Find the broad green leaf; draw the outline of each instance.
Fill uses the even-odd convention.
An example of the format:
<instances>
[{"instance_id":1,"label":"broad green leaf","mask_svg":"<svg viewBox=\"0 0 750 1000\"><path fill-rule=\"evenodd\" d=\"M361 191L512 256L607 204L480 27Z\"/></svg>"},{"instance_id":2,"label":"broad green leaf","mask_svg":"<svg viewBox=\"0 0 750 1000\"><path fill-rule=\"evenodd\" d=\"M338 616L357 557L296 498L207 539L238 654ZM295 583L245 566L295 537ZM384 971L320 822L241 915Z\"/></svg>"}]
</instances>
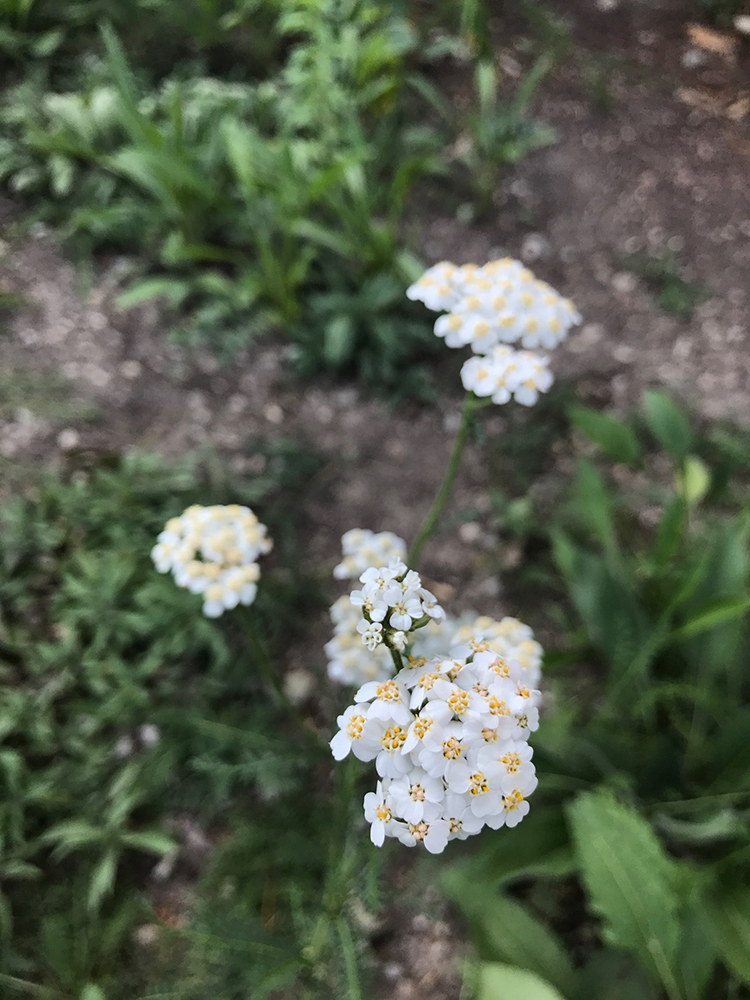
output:
<instances>
[{"instance_id":1,"label":"broad green leaf","mask_svg":"<svg viewBox=\"0 0 750 1000\"><path fill-rule=\"evenodd\" d=\"M713 935L714 942L722 959L735 975L743 981L750 984L750 887L740 885L735 887L721 886L706 894L704 902L708 916L708 925Z\"/></svg>"},{"instance_id":2,"label":"broad green leaf","mask_svg":"<svg viewBox=\"0 0 750 1000\"><path fill-rule=\"evenodd\" d=\"M606 455L614 461L636 466L640 464L642 456L640 447L633 431L625 424L608 415L587 407L573 405L568 412L571 423Z\"/></svg>"},{"instance_id":3,"label":"broad green leaf","mask_svg":"<svg viewBox=\"0 0 750 1000\"><path fill-rule=\"evenodd\" d=\"M680 901L674 888L674 863L666 854L649 824L634 809L621 803L608 792L583 793L570 807L568 814L577 855L592 909L604 920L604 937L610 945L633 951L646 969L670 991L674 988L675 977L674 970L680 931L678 912Z\"/></svg>"},{"instance_id":4,"label":"broad green leaf","mask_svg":"<svg viewBox=\"0 0 750 1000\"><path fill-rule=\"evenodd\" d=\"M693 436L687 419L682 411L668 395L654 390L644 392L644 406L647 424L654 437L676 462L681 463L686 460L693 446Z\"/></svg>"},{"instance_id":5,"label":"broad green leaf","mask_svg":"<svg viewBox=\"0 0 750 1000\"><path fill-rule=\"evenodd\" d=\"M551 985L533 973L512 966L495 963L482 963L477 971L477 1000L564 1000L563 995Z\"/></svg>"},{"instance_id":6,"label":"broad green leaf","mask_svg":"<svg viewBox=\"0 0 750 1000\"><path fill-rule=\"evenodd\" d=\"M457 869L447 872L442 882L448 894L462 911L472 931L472 939L481 959L506 962L535 973L555 986L564 994L573 994L576 981L576 973L569 956L555 935L530 913L525 907L506 896L500 895L487 882L465 881Z\"/></svg>"}]
</instances>

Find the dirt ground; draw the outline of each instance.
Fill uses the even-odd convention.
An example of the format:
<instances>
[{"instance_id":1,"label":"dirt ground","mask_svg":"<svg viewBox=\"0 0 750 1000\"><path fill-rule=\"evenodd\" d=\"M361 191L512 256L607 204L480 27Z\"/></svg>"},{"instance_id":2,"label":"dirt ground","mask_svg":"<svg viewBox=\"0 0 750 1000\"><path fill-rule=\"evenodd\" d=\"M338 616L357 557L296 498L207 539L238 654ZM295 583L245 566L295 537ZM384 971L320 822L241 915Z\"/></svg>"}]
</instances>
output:
<instances>
[{"instance_id":1,"label":"dirt ground","mask_svg":"<svg viewBox=\"0 0 750 1000\"><path fill-rule=\"evenodd\" d=\"M750 55L738 36L720 52L688 31L685 0L567 0L550 5L574 23L570 59L546 84L535 114L559 130L559 142L521 162L499 193L497 218L472 228L449 216L426 219L418 249L425 260L483 261L506 253L521 257L541 276L575 300L585 322L555 355L555 371L576 381L584 396L619 409L636 402L645 386L664 385L700 414L750 425L750 306L747 276L750 260ZM409 405L396 412L358 386L326 380L296 382L288 375L284 343L266 343L225 371L208 355L189 356L164 342L156 308L117 313L112 304L123 274L117 261L87 289L50 234L40 233L0 247L0 290L17 292L28 305L12 316L0 344L0 466L7 489L20 462L60 462L75 449L148 448L172 457L208 444L226 454L238 471L252 471L259 459L240 454L241 442L253 435L291 434L328 456L331 469L326 497L313 502L306 559L332 566L338 559L340 534L356 525L413 537L445 468L460 409L460 386L430 409ZM382 947L382 995L397 1000L455 1000L458 990L455 960L463 947L444 920L418 913L404 933ZM498 617L509 612L497 581L480 572L483 554L495 541L481 520L444 532L428 546L422 565L426 575L460 589L460 606ZM687 319L663 312L645 281L622 269L617 254L666 249L680 252L687 279L707 288L708 296ZM476 451L467 455L451 508L489 512L486 471ZM600 110L588 80L608 65L608 111ZM520 70L518 51L501 49L500 62L510 78ZM502 430L504 417L489 415L490 429Z\"/></svg>"}]
</instances>

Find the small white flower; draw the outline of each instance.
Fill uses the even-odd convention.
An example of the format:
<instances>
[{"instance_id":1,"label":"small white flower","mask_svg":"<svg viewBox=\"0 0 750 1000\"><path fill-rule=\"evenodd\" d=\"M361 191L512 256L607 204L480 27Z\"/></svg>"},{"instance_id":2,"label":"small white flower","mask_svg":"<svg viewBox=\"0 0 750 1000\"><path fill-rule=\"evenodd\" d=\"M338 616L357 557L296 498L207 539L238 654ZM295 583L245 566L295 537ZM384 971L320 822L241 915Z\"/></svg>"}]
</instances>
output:
<instances>
[{"instance_id":1,"label":"small white flower","mask_svg":"<svg viewBox=\"0 0 750 1000\"><path fill-rule=\"evenodd\" d=\"M347 756L350 751L360 760L367 761L374 759L375 753L370 754L363 741L366 718L362 705L353 705L348 707L342 715L338 717L337 722L339 730L333 738L330 743L334 759L340 760Z\"/></svg>"},{"instance_id":2,"label":"small white flower","mask_svg":"<svg viewBox=\"0 0 750 1000\"><path fill-rule=\"evenodd\" d=\"M407 644L407 637L405 631L394 631L390 637L390 641L394 648L401 652L403 652Z\"/></svg>"},{"instance_id":3,"label":"small white flower","mask_svg":"<svg viewBox=\"0 0 750 1000\"><path fill-rule=\"evenodd\" d=\"M357 626L357 630L362 637L362 642L370 651L374 651L383 641L383 625L379 622L369 622L364 619L362 619Z\"/></svg>"},{"instance_id":4,"label":"small white flower","mask_svg":"<svg viewBox=\"0 0 750 1000\"><path fill-rule=\"evenodd\" d=\"M397 830L397 835L402 844L412 847L422 842L427 851L434 854L442 853L447 844L450 830L447 821L441 818L436 818L428 822L424 819L417 823L407 824L406 828Z\"/></svg>"},{"instance_id":5,"label":"small white flower","mask_svg":"<svg viewBox=\"0 0 750 1000\"><path fill-rule=\"evenodd\" d=\"M394 819L391 796L387 781L383 782L378 781L375 792L367 793L364 798L364 812L366 821L371 824L370 837L375 846L381 847L386 836L397 836L396 831L405 826Z\"/></svg>"}]
</instances>

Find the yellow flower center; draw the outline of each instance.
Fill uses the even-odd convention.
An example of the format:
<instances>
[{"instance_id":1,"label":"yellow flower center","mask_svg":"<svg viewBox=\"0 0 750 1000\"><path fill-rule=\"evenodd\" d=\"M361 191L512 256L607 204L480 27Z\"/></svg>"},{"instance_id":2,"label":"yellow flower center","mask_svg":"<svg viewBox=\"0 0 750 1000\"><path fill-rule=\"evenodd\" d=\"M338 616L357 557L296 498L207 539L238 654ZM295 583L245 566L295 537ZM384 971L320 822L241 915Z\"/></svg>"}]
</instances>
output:
<instances>
[{"instance_id":1,"label":"yellow flower center","mask_svg":"<svg viewBox=\"0 0 750 1000\"><path fill-rule=\"evenodd\" d=\"M390 680L378 685L376 696L378 700L387 701L400 701L400 694L398 686L394 681Z\"/></svg>"},{"instance_id":2,"label":"yellow flower center","mask_svg":"<svg viewBox=\"0 0 750 1000\"><path fill-rule=\"evenodd\" d=\"M460 758L464 749L462 744L454 737L451 737L442 744L444 758L454 760Z\"/></svg>"},{"instance_id":3,"label":"yellow flower center","mask_svg":"<svg viewBox=\"0 0 750 1000\"><path fill-rule=\"evenodd\" d=\"M469 783L468 794L475 796L489 792L489 785L486 778L482 772L476 772L470 776Z\"/></svg>"},{"instance_id":4,"label":"yellow flower center","mask_svg":"<svg viewBox=\"0 0 750 1000\"><path fill-rule=\"evenodd\" d=\"M346 734L352 739L361 739L363 729L365 722L365 717L362 715L355 715L351 717L346 725L345 730Z\"/></svg>"},{"instance_id":5,"label":"yellow flower center","mask_svg":"<svg viewBox=\"0 0 750 1000\"><path fill-rule=\"evenodd\" d=\"M470 699L468 692L462 691L452 693L448 700L448 704L454 714L459 715L463 714L469 709Z\"/></svg>"},{"instance_id":6,"label":"yellow flower center","mask_svg":"<svg viewBox=\"0 0 750 1000\"><path fill-rule=\"evenodd\" d=\"M395 752L400 751L407 737L407 733L400 726L393 726L386 730L381 739L381 744L386 751L390 752Z\"/></svg>"}]
</instances>

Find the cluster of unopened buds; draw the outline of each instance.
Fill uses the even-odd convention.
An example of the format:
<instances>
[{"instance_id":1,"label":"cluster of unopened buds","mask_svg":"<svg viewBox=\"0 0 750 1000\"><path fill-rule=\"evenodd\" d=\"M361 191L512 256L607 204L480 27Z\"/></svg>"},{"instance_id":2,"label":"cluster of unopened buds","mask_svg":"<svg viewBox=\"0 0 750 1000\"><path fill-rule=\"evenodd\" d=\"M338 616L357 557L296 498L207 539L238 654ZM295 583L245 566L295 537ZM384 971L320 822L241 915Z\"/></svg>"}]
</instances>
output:
<instances>
[{"instance_id":1,"label":"cluster of unopened buds","mask_svg":"<svg viewBox=\"0 0 750 1000\"><path fill-rule=\"evenodd\" d=\"M463 387L500 405L514 399L523 405L534 405L539 394L548 391L553 381L547 356L533 354L538 349L551 350L564 340L572 326L580 322L581 317L570 300L562 297L547 283L538 279L520 261L505 257L483 265L469 264L458 266L447 261L432 266L406 293L410 299L420 301L429 309L444 313L435 321L434 332L451 348L469 347L479 357L466 360L461 372Z\"/></svg>"},{"instance_id":2,"label":"cluster of unopened buds","mask_svg":"<svg viewBox=\"0 0 750 1000\"><path fill-rule=\"evenodd\" d=\"M248 606L255 600L260 572L257 558L271 550L272 544L266 528L249 508L241 505L194 506L186 509L182 515L168 521L151 553L156 568L161 573L171 572L177 585L204 597L203 612L206 616L214 618L240 604Z\"/></svg>"},{"instance_id":3,"label":"cluster of unopened buds","mask_svg":"<svg viewBox=\"0 0 750 1000\"><path fill-rule=\"evenodd\" d=\"M407 567L403 561L395 556L385 567L369 567L359 578L363 586L351 592L349 599L352 605L360 609L362 616L356 626L362 642L372 652L383 642L390 649L402 652L407 646L407 633L425 626L432 620L439 621L445 618L445 613L432 593L422 586L420 575Z\"/></svg>"},{"instance_id":4,"label":"cluster of unopened buds","mask_svg":"<svg viewBox=\"0 0 750 1000\"><path fill-rule=\"evenodd\" d=\"M527 799L537 784L528 737L538 726L538 691L525 684L524 671L517 661L509 661L490 650L486 640L473 639L442 657L409 657L407 664L393 678L365 683L338 721L339 730L330 742L334 757L339 760L351 753L362 761L374 761L380 779L375 790L364 798L365 817L371 825L371 841L380 847L386 837L395 837L409 847L421 842L430 853L441 853L450 839L464 839L486 827L515 826L529 811Z\"/></svg>"}]
</instances>

